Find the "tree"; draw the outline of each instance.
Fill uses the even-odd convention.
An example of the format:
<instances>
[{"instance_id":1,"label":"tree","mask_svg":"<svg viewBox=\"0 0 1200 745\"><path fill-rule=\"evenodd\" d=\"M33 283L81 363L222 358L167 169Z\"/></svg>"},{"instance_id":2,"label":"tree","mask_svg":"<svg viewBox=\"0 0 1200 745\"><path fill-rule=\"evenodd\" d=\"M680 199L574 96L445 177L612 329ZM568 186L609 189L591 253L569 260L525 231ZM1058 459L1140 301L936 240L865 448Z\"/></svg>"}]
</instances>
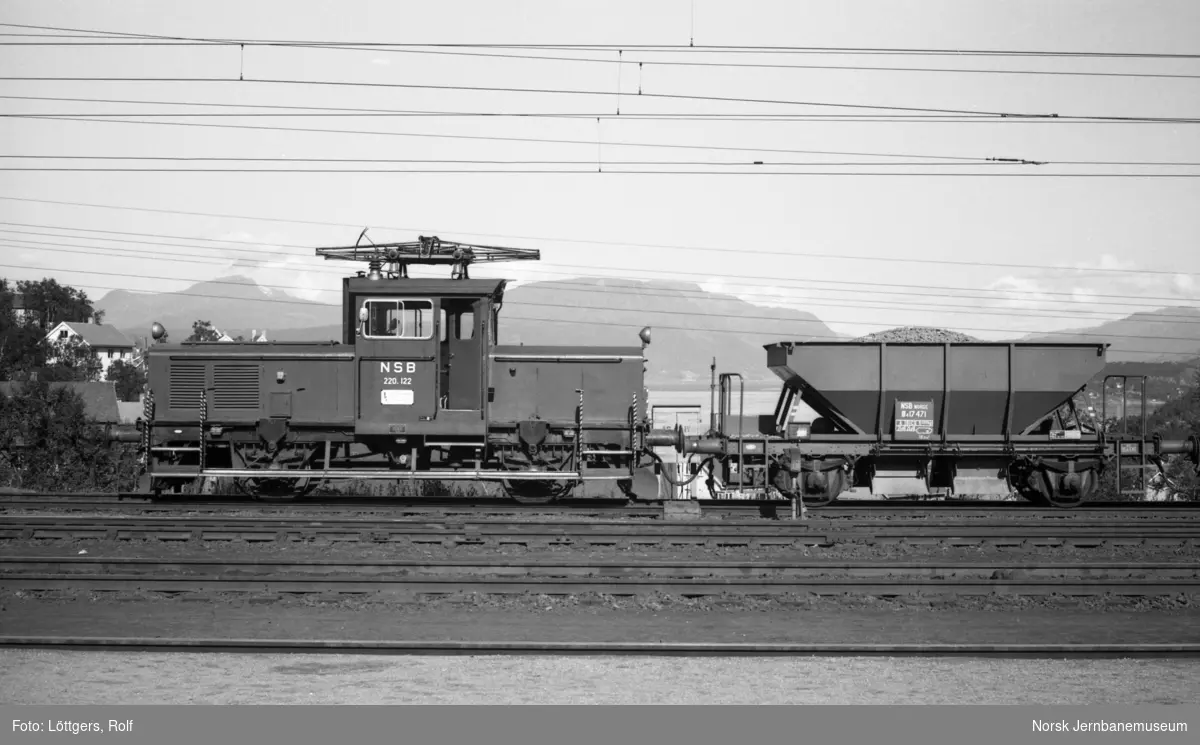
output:
<instances>
[{"instance_id":1,"label":"tree","mask_svg":"<svg viewBox=\"0 0 1200 745\"><path fill-rule=\"evenodd\" d=\"M48 363L39 376L58 381L92 382L99 381L103 366L94 349L78 338L70 338L65 340L56 340L44 343L45 350L43 354Z\"/></svg>"},{"instance_id":2,"label":"tree","mask_svg":"<svg viewBox=\"0 0 1200 745\"><path fill-rule=\"evenodd\" d=\"M55 279L47 278L39 281L17 281L17 292L23 293L28 314L27 322L36 326L43 335L47 333L62 321L84 322L97 317L92 305L85 292L69 286L59 285ZM102 318L102 312L97 318Z\"/></svg>"},{"instance_id":3,"label":"tree","mask_svg":"<svg viewBox=\"0 0 1200 745\"><path fill-rule=\"evenodd\" d=\"M47 333L62 321L84 321L102 318L103 313L95 313L85 292L59 284L52 278L36 281L18 281L14 284L0 279L0 379L23 380L32 372L46 367L46 354L52 350L43 340ZM24 319L16 319L13 300L16 293L24 295L26 313ZM79 379L76 374L59 370L45 371L53 379Z\"/></svg>"},{"instance_id":4,"label":"tree","mask_svg":"<svg viewBox=\"0 0 1200 745\"><path fill-rule=\"evenodd\" d=\"M193 329L192 334L184 341L193 342L214 342L219 340L219 335L212 325L210 321L204 321L196 320L193 325Z\"/></svg>"},{"instance_id":5,"label":"tree","mask_svg":"<svg viewBox=\"0 0 1200 745\"><path fill-rule=\"evenodd\" d=\"M120 401L137 401L143 391L147 376L139 366L120 360L116 360L110 365L105 379L115 383L116 393Z\"/></svg>"}]
</instances>

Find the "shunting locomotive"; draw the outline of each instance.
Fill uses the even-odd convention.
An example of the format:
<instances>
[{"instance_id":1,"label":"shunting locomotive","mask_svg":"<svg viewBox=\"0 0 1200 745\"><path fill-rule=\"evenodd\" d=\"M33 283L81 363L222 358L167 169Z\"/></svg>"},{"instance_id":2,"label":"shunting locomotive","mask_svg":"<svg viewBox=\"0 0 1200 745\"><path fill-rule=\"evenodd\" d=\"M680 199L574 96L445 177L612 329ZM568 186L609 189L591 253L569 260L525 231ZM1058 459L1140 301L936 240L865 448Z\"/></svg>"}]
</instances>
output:
<instances>
[{"instance_id":1,"label":"shunting locomotive","mask_svg":"<svg viewBox=\"0 0 1200 745\"><path fill-rule=\"evenodd\" d=\"M365 232L354 247L317 248L316 254L330 260L365 263L367 269L342 279L342 340L325 342L191 342L153 345L148 355L148 387L142 429L145 464L144 487L156 493L194 490L206 478L232 478L246 493L259 498L294 498L309 493L324 481L344 479L396 479L499 482L512 498L540 503L564 496L589 482L603 482L632 497L636 483L650 482L651 498L658 496L654 475L637 474L645 428L644 350L651 340L649 327L639 332L640 345L617 347L499 345L498 341L506 279L472 279L468 272L473 264L540 259L536 250L464 244L423 236L416 242L362 245ZM410 278L410 266L448 266L450 278Z\"/></svg>"}]
</instances>

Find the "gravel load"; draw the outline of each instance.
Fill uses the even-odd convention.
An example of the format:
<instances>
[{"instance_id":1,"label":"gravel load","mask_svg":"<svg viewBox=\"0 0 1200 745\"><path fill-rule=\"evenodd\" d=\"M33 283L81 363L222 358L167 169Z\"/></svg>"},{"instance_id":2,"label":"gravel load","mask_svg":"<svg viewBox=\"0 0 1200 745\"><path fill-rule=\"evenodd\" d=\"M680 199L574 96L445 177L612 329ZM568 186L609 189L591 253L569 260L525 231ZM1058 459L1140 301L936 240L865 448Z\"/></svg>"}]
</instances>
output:
<instances>
[{"instance_id":1,"label":"gravel load","mask_svg":"<svg viewBox=\"0 0 1200 745\"><path fill-rule=\"evenodd\" d=\"M979 339L957 332L932 327L906 326L887 330L866 335L852 341L859 342L887 342L950 343L979 342Z\"/></svg>"}]
</instances>

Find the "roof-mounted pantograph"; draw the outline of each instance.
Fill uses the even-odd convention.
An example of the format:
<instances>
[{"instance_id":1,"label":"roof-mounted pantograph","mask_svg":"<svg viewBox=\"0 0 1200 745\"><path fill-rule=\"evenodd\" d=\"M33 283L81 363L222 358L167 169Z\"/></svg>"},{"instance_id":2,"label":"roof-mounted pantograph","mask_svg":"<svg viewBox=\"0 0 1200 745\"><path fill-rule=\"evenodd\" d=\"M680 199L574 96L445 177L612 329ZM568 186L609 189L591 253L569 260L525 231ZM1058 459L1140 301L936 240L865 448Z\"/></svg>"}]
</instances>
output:
<instances>
[{"instance_id":1,"label":"roof-mounted pantograph","mask_svg":"<svg viewBox=\"0 0 1200 745\"><path fill-rule=\"evenodd\" d=\"M351 247L328 247L315 249L317 255L328 259L367 262L370 270L364 275L370 279L381 279L386 275L388 279L408 278L408 265L450 265L452 269L451 279L468 279L468 266L473 263L530 260L540 260L540 251L532 249L521 249L443 241L435 236L420 236L418 241L380 244L373 244L367 239L369 245L361 245L368 230L364 229L355 245Z\"/></svg>"}]
</instances>

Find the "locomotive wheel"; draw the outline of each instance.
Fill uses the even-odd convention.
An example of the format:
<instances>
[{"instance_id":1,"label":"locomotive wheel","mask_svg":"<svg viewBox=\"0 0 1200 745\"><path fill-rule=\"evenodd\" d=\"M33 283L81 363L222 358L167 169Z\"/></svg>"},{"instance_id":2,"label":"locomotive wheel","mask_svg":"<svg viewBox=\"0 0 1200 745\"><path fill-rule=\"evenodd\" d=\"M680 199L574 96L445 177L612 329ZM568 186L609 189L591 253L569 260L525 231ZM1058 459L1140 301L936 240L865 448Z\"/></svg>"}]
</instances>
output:
<instances>
[{"instance_id":1,"label":"locomotive wheel","mask_svg":"<svg viewBox=\"0 0 1200 745\"><path fill-rule=\"evenodd\" d=\"M253 499L266 502L291 501L309 494L317 485L317 480L313 479L292 480L288 479L256 478L248 478L235 481L239 488Z\"/></svg>"},{"instance_id":2,"label":"locomotive wheel","mask_svg":"<svg viewBox=\"0 0 1200 745\"><path fill-rule=\"evenodd\" d=\"M502 485L509 497L522 504L548 504L569 494L574 488L573 484L551 481L503 481Z\"/></svg>"}]
</instances>

